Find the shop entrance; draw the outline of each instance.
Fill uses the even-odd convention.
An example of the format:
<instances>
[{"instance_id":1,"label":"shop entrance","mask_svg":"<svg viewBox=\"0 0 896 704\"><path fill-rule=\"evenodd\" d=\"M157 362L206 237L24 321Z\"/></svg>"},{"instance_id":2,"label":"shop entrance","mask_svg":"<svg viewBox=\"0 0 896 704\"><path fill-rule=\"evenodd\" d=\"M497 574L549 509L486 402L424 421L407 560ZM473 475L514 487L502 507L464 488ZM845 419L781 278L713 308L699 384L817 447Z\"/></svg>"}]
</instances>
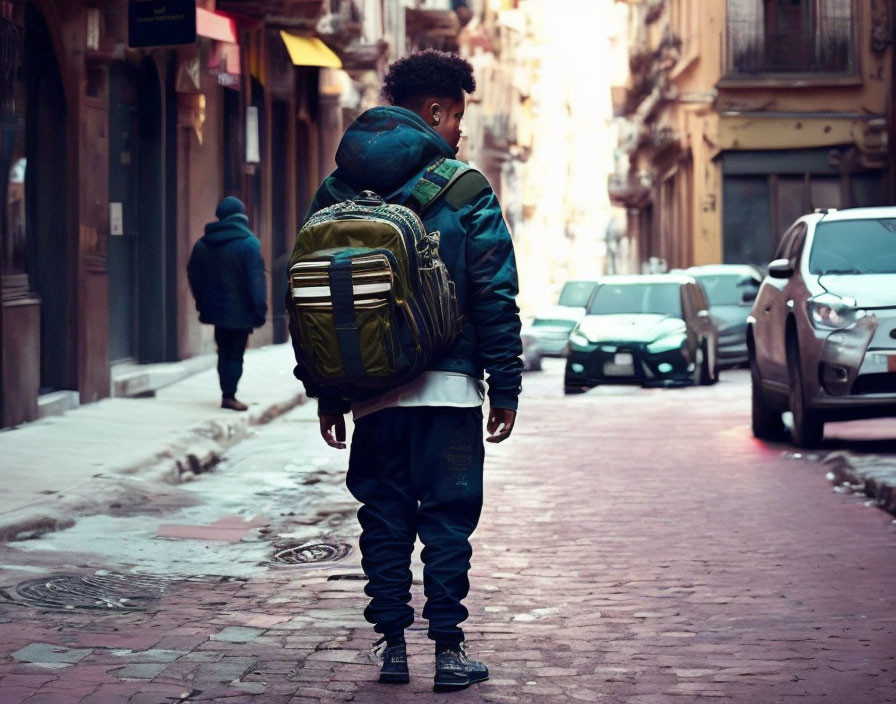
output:
<instances>
[{"instance_id":1,"label":"shop entrance","mask_svg":"<svg viewBox=\"0 0 896 704\"><path fill-rule=\"evenodd\" d=\"M27 271L31 290L41 298L40 345L40 393L75 387L74 368L75 315L73 290L74 286L73 245L69 230L66 183L68 162L66 133L67 115L63 84L46 23L39 9L29 2L25 8L24 70L26 94L25 158L20 161L20 174L24 182L26 253Z\"/></svg>"},{"instance_id":2,"label":"shop entrance","mask_svg":"<svg viewBox=\"0 0 896 704\"><path fill-rule=\"evenodd\" d=\"M151 59L145 59L139 68L126 65L113 67L110 74L110 146L109 197L113 212L120 212L120 228L116 234L114 221L109 243L110 361L133 360L143 362L157 362L166 359L165 303L166 299L166 277L164 235L164 187L161 88L157 70Z\"/></svg>"}]
</instances>

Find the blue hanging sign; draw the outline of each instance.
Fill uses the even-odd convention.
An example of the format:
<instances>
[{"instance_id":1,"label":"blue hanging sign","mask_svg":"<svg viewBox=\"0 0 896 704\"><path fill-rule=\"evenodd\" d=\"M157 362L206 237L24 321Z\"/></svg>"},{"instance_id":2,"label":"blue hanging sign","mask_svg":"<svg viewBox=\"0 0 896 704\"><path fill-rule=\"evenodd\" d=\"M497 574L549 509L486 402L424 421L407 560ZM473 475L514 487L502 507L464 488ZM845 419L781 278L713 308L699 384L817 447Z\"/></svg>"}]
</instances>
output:
<instances>
[{"instance_id":1,"label":"blue hanging sign","mask_svg":"<svg viewBox=\"0 0 896 704\"><path fill-rule=\"evenodd\" d=\"M196 0L132 0L129 5L129 47L168 46L190 44L196 42Z\"/></svg>"}]
</instances>

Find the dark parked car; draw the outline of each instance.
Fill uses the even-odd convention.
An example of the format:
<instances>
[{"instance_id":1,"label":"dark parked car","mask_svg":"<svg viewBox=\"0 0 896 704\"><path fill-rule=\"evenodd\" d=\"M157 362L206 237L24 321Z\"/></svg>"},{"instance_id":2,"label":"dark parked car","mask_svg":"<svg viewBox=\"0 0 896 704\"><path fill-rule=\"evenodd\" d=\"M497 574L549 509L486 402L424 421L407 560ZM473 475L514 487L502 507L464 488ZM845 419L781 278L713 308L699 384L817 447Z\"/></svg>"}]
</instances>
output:
<instances>
[{"instance_id":1,"label":"dark parked car","mask_svg":"<svg viewBox=\"0 0 896 704\"><path fill-rule=\"evenodd\" d=\"M713 384L718 378L717 335L703 291L691 276L662 274L638 276L613 276L602 279L589 304L586 316L571 333L564 383L565 393L577 393L599 384L614 383L639 383L643 385L679 383Z\"/></svg>"},{"instance_id":2,"label":"dark parked car","mask_svg":"<svg viewBox=\"0 0 896 704\"><path fill-rule=\"evenodd\" d=\"M539 349L544 356L565 357L567 352L569 334L585 316L585 308L571 307L557 305L539 313L533 320L528 330L531 335L535 337Z\"/></svg>"},{"instance_id":3,"label":"dark parked car","mask_svg":"<svg viewBox=\"0 0 896 704\"><path fill-rule=\"evenodd\" d=\"M562 357L566 356L569 334L584 316L587 305L598 284L598 280L572 280L566 282L561 291L557 304L539 312L534 318L528 331L537 341L538 348L543 356Z\"/></svg>"},{"instance_id":4,"label":"dark parked car","mask_svg":"<svg viewBox=\"0 0 896 704\"><path fill-rule=\"evenodd\" d=\"M542 353L536 336L532 334L532 330L531 326L523 326L521 333L521 339L523 347L522 359L524 364L523 371L538 371L542 370Z\"/></svg>"},{"instance_id":5,"label":"dark parked car","mask_svg":"<svg viewBox=\"0 0 896 704\"><path fill-rule=\"evenodd\" d=\"M592 295L600 282L596 279L589 280L570 280L565 283L560 293L557 305L570 308L574 308L585 309Z\"/></svg>"},{"instance_id":6,"label":"dark parked car","mask_svg":"<svg viewBox=\"0 0 896 704\"><path fill-rule=\"evenodd\" d=\"M695 278L702 286L709 302L711 315L717 327L719 338L719 366L724 367L742 366L748 362L748 353L746 341L747 319L761 283L762 277L758 270L749 265L720 264L690 267L685 272Z\"/></svg>"},{"instance_id":7,"label":"dark parked car","mask_svg":"<svg viewBox=\"0 0 896 704\"><path fill-rule=\"evenodd\" d=\"M781 413L789 409L793 417L791 436L796 445L810 447L822 441L825 421L896 415L896 206L813 213L799 218L785 233L758 294L747 325L752 385L752 425L755 436L765 439L780 439L785 433Z\"/></svg>"}]
</instances>

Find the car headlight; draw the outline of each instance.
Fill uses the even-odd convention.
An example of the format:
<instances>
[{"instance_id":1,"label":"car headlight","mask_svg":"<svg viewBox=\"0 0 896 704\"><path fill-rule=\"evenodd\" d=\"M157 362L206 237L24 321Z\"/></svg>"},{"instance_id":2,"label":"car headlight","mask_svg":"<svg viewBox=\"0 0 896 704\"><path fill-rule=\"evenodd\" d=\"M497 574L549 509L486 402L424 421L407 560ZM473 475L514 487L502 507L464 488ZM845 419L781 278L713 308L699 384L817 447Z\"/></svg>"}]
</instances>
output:
<instances>
[{"instance_id":1,"label":"car headlight","mask_svg":"<svg viewBox=\"0 0 896 704\"><path fill-rule=\"evenodd\" d=\"M667 335L652 342L647 345L648 351L652 353L658 353L670 351L680 348L686 342L686 336L680 333Z\"/></svg>"},{"instance_id":2,"label":"car headlight","mask_svg":"<svg viewBox=\"0 0 896 704\"><path fill-rule=\"evenodd\" d=\"M856 308L854 300L841 298L833 294L827 292L811 298L807 302L807 307L810 320L815 327L825 329L842 329L848 327L858 320L865 316L866 311Z\"/></svg>"},{"instance_id":3,"label":"car headlight","mask_svg":"<svg viewBox=\"0 0 896 704\"><path fill-rule=\"evenodd\" d=\"M590 343L587 337L580 332L575 330L569 334L569 342L574 345L581 347L587 347Z\"/></svg>"}]
</instances>

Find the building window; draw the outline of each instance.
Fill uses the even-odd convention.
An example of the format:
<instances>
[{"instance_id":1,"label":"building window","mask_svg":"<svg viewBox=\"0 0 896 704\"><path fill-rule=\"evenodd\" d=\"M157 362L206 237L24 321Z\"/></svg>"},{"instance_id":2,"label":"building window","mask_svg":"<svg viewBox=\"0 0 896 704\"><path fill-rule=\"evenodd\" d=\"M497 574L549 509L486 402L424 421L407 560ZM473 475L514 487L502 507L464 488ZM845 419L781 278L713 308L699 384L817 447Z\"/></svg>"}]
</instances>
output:
<instances>
[{"instance_id":1,"label":"building window","mask_svg":"<svg viewBox=\"0 0 896 704\"><path fill-rule=\"evenodd\" d=\"M795 73L801 74L848 75L856 71L852 0L727 0L727 30L728 74L742 76Z\"/></svg>"}]
</instances>

